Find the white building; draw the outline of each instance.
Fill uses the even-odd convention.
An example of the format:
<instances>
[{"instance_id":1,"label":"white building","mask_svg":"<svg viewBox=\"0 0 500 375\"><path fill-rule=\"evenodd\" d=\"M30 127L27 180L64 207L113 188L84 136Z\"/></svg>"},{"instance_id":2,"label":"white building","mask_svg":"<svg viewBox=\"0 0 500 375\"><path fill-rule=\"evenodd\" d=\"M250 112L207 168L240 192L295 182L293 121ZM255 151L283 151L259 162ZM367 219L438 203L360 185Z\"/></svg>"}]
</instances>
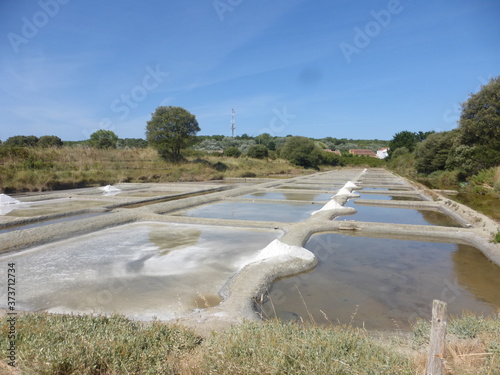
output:
<instances>
[{"instance_id":1,"label":"white building","mask_svg":"<svg viewBox=\"0 0 500 375\"><path fill-rule=\"evenodd\" d=\"M377 151L377 157L380 159L384 159L388 157L388 154L389 148L382 148L378 150Z\"/></svg>"}]
</instances>

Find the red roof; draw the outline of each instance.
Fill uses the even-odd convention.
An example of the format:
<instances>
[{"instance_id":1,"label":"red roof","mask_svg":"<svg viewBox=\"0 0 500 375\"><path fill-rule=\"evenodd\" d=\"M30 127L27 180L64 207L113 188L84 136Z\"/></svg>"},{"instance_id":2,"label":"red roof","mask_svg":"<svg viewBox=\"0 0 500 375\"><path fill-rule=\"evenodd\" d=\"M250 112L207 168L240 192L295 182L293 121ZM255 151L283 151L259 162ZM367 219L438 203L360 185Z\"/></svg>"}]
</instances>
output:
<instances>
[{"instance_id":1,"label":"red roof","mask_svg":"<svg viewBox=\"0 0 500 375\"><path fill-rule=\"evenodd\" d=\"M377 157L375 153L373 151L366 149L350 149L349 152L350 154L355 155L366 156Z\"/></svg>"}]
</instances>

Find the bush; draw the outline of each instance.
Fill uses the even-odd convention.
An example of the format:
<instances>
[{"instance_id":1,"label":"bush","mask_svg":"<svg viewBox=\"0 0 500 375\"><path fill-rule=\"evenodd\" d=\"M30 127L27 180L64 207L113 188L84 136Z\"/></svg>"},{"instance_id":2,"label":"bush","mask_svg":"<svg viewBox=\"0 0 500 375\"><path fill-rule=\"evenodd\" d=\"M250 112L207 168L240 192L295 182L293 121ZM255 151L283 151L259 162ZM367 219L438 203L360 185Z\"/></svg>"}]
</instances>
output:
<instances>
[{"instance_id":1,"label":"bush","mask_svg":"<svg viewBox=\"0 0 500 375\"><path fill-rule=\"evenodd\" d=\"M20 135L18 136L14 136L9 138L5 141L3 145L5 146L22 147L32 147L36 146L39 139L35 136L24 136Z\"/></svg>"},{"instance_id":2,"label":"bush","mask_svg":"<svg viewBox=\"0 0 500 375\"><path fill-rule=\"evenodd\" d=\"M262 145L253 145L248 149L247 156L248 156L252 158L262 159L267 157L268 155L268 150L266 146Z\"/></svg>"},{"instance_id":3,"label":"bush","mask_svg":"<svg viewBox=\"0 0 500 375\"><path fill-rule=\"evenodd\" d=\"M407 154L410 152L408 148L404 147L400 147L395 150L395 151L391 153L391 159L394 159L406 154Z\"/></svg>"},{"instance_id":4,"label":"bush","mask_svg":"<svg viewBox=\"0 0 500 375\"><path fill-rule=\"evenodd\" d=\"M332 166L339 166L343 165L341 162L341 157L331 152L322 151L322 164Z\"/></svg>"},{"instance_id":5,"label":"bush","mask_svg":"<svg viewBox=\"0 0 500 375\"><path fill-rule=\"evenodd\" d=\"M47 148L50 147L62 147L63 145L62 139L56 136L43 136L41 137L40 137L36 145L39 147Z\"/></svg>"},{"instance_id":6,"label":"bush","mask_svg":"<svg viewBox=\"0 0 500 375\"><path fill-rule=\"evenodd\" d=\"M314 141L305 137L296 136L294 137L289 137L280 152L280 156L293 164L309 168L309 167L316 168L322 163L322 150L317 147Z\"/></svg>"},{"instance_id":7,"label":"bush","mask_svg":"<svg viewBox=\"0 0 500 375\"><path fill-rule=\"evenodd\" d=\"M228 168L229 167L225 164L221 162L217 162L213 164L212 167L214 169L217 171L222 172L226 171Z\"/></svg>"},{"instance_id":8,"label":"bush","mask_svg":"<svg viewBox=\"0 0 500 375\"><path fill-rule=\"evenodd\" d=\"M243 172L239 175L241 176L239 177L252 178L256 177L256 174L252 172L246 171L247 172Z\"/></svg>"},{"instance_id":9,"label":"bush","mask_svg":"<svg viewBox=\"0 0 500 375\"><path fill-rule=\"evenodd\" d=\"M225 149L223 153L224 155L225 156L239 158L237 157L241 156L241 151L236 147L229 147Z\"/></svg>"}]
</instances>

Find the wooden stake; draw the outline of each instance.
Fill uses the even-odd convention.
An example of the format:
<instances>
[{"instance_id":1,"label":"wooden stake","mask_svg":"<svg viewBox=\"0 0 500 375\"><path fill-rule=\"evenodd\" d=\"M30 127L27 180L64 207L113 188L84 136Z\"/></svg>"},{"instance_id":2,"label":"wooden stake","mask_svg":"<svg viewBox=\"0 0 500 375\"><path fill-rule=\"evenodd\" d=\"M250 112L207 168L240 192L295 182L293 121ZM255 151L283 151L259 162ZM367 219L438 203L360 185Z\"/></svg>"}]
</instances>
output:
<instances>
[{"instance_id":1,"label":"wooden stake","mask_svg":"<svg viewBox=\"0 0 500 375\"><path fill-rule=\"evenodd\" d=\"M445 347L446 328L447 324L446 319L446 315L447 303L438 300L434 300L432 308L432 318L430 342L430 348L426 372L427 375L443 375L443 363Z\"/></svg>"}]
</instances>

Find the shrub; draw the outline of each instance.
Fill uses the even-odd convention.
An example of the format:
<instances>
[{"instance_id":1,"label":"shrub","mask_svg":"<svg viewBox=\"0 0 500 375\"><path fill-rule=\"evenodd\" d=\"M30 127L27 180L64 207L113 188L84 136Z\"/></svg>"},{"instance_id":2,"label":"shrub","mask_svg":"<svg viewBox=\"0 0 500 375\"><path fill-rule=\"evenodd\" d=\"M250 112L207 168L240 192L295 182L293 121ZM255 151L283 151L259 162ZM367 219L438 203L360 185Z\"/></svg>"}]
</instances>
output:
<instances>
[{"instance_id":1,"label":"shrub","mask_svg":"<svg viewBox=\"0 0 500 375\"><path fill-rule=\"evenodd\" d=\"M280 152L280 156L293 164L308 168L309 167L316 168L322 163L322 152L311 139L304 137L297 136L293 137L289 137Z\"/></svg>"},{"instance_id":2,"label":"shrub","mask_svg":"<svg viewBox=\"0 0 500 375\"><path fill-rule=\"evenodd\" d=\"M63 145L62 139L56 136L43 136L41 137L40 137L36 145L39 147L45 147L43 148L52 147L62 147Z\"/></svg>"},{"instance_id":3,"label":"shrub","mask_svg":"<svg viewBox=\"0 0 500 375\"><path fill-rule=\"evenodd\" d=\"M25 147L35 147L38 141L38 137L34 136L24 136L20 135L18 136L14 136L9 138L4 142L4 146Z\"/></svg>"},{"instance_id":4,"label":"shrub","mask_svg":"<svg viewBox=\"0 0 500 375\"><path fill-rule=\"evenodd\" d=\"M236 147L229 147L225 149L223 153L225 155L223 156L233 157L237 158L238 157L241 155L241 151Z\"/></svg>"},{"instance_id":5,"label":"shrub","mask_svg":"<svg viewBox=\"0 0 500 375\"><path fill-rule=\"evenodd\" d=\"M221 162L217 162L212 165L212 168L220 172L223 172L227 170L228 168L229 167L225 164Z\"/></svg>"},{"instance_id":6,"label":"shrub","mask_svg":"<svg viewBox=\"0 0 500 375\"><path fill-rule=\"evenodd\" d=\"M242 172L240 175L240 177L245 177L252 178L256 177L256 174L252 172L246 171L247 172Z\"/></svg>"},{"instance_id":7,"label":"shrub","mask_svg":"<svg viewBox=\"0 0 500 375\"><path fill-rule=\"evenodd\" d=\"M253 145L248 149L247 156L248 156L252 158L262 159L267 157L268 155L268 150L266 146L262 145Z\"/></svg>"},{"instance_id":8,"label":"shrub","mask_svg":"<svg viewBox=\"0 0 500 375\"><path fill-rule=\"evenodd\" d=\"M322 151L322 164L332 166L339 166L344 164L341 164L341 157L331 152Z\"/></svg>"}]
</instances>

